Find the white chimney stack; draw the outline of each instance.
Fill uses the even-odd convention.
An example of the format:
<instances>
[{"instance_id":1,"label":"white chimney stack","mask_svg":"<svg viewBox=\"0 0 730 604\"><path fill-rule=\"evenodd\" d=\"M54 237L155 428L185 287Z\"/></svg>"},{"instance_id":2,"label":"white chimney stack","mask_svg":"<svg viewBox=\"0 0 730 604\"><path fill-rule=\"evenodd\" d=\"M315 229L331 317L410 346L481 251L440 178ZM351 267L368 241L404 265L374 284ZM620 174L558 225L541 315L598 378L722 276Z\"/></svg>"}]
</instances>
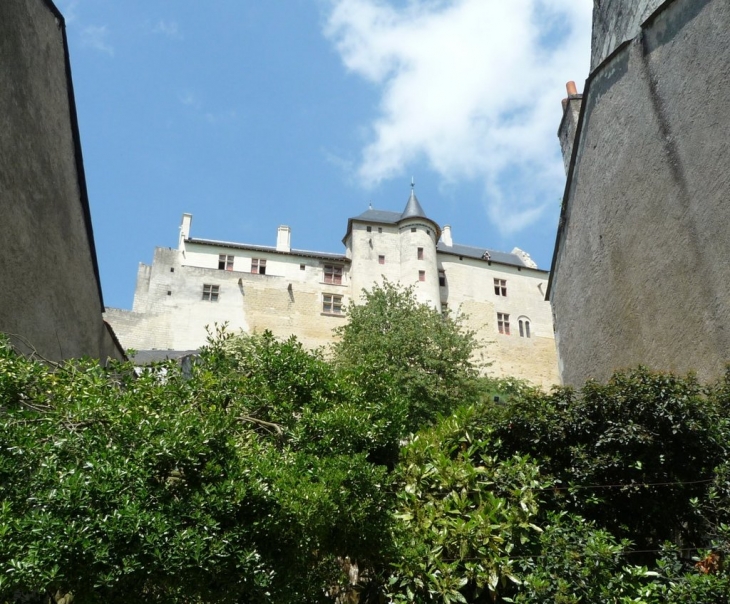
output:
<instances>
[{"instance_id":1,"label":"white chimney stack","mask_svg":"<svg viewBox=\"0 0 730 604\"><path fill-rule=\"evenodd\" d=\"M185 246L184 247L185 240L189 239L192 219L192 214L184 213L182 217L182 220L180 228L179 247L180 250L184 250Z\"/></svg>"},{"instance_id":2,"label":"white chimney stack","mask_svg":"<svg viewBox=\"0 0 730 604\"><path fill-rule=\"evenodd\" d=\"M289 253L291 250L291 231L290 227L284 225L278 226L277 239L276 250L279 251Z\"/></svg>"},{"instance_id":3,"label":"white chimney stack","mask_svg":"<svg viewBox=\"0 0 730 604\"><path fill-rule=\"evenodd\" d=\"M443 244L449 247L453 246L452 234L450 225L444 225L442 229L441 240Z\"/></svg>"}]
</instances>

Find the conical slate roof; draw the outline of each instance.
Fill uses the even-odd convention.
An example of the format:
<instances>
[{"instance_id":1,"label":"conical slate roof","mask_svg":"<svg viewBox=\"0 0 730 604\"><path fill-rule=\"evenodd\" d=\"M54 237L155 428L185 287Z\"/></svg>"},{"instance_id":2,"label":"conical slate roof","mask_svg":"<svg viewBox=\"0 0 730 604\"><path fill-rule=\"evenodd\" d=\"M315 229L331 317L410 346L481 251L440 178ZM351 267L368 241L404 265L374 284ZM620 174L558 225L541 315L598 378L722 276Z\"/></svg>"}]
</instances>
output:
<instances>
[{"instance_id":1,"label":"conical slate roof","mask_svg":"<svg viewBox=\"0 0 730 604\"><path fill-rule=\"evenodd\" d=\"M427 217L417 198L413 189L411 189L411 193L409 199L405 208L400 218L402 220L408 218L412 218L416 217L421 218L427 218Z\"/></svg>"}]
</instances>

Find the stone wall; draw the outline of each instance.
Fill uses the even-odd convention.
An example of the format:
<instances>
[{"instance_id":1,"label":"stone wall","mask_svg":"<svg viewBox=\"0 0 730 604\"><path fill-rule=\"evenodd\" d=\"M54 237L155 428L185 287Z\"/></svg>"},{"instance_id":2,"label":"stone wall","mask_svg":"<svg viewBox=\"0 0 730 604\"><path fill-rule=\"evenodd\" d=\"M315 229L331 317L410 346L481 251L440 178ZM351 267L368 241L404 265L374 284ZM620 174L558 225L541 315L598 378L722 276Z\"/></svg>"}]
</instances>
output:
<instances>
[{"instance_id":1,"label":"stone wall","mask_svg":"<svg viewBox=\"0 0 730 604\"><path fill-rule=\"evenodd\" d=\"M642 33L591 76L584 94L577 153L566 193L550 291L555 314L559 355L565 383L578 385L589 377L606 379L613 370L642 363L659 370L696 371L703 380L721 375L730 356L730 212L727 200L730 183L730 138L727 131L727 117L730 113L730 4L725 0L673 0L645 24Z\"/></svg>"},{"instance_id":2,"label":"stone wall","mask_svg":"<svg viewBox=\"0 0 730 604\"><path fill-rule=\"evenodd\" d=\"M29 349L20 342L27 341L44 357L55 360L86 355L98 358L121 355L102 319L103 308L73 95L63 18L52 3L46 0L1 0L0 5L0 197L3 213L0 222L0 240L3 244L2 283L0 290L0 331L20 335L15 340L24 351Z\"/></svg>"}]
</instances>

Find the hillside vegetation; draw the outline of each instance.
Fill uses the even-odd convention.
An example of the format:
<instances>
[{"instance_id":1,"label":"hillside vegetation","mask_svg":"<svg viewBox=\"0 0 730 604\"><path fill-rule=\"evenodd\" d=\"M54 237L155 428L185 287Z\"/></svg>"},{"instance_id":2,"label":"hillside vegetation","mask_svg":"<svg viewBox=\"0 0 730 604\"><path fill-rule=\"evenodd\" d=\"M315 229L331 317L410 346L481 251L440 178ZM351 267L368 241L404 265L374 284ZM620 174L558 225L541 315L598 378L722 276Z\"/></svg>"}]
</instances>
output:
<instances>
[{"instance_id":1,"label":"hillside vegetation","mask_svg":"<svg viewBox=\"0 0 730 604\"><path fill-rule=\"evenodd\" d=\"M455 319L445 318L416 302L411 292L387 283L368 292L363 305L349 308L351 319L331 353L306 351L295 339L280 341L270 335L234 336L220 329L186 374L173 362L138 370L128 364L100 365L84 360L57 365L18 355L6 340L0 340L0 601L67 604L147 602L200 604L405 603L728 603L730 580L725 560L730 544L730 379L707 387L694 379L638 369L615 375L608 383L544 393L513 380L484 379L470 361L477 342Z\"/></svg>"}]
</instances>

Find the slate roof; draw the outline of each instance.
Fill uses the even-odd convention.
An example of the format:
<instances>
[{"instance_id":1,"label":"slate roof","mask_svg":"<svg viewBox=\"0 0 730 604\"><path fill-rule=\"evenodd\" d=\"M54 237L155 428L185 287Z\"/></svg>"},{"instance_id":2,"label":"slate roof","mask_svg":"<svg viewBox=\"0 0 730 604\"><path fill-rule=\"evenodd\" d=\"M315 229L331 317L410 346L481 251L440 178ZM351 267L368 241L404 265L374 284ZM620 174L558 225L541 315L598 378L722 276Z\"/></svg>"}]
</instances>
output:
<instances>
[{"instance_id":1,"label":"slate roof","mask_svg":"<svg viewBox=\"0 0 730 604\"><path fill-rule=\"evenodd\" d=\"M485 248L455 244L452 246L447 246L441 240L437 245L437 252L477 259L482 259L487 260L483 257L486 251L489 255L489 260L496 263L521 267L530 268L519 255Z\"/></svg>"},{"instance_id":2,"label":"slate roof","mask_svg":"<svg viewBox=\"0 0 730 604\"><path fill-rule=\"evenodd\" d=\"M412 190L409 199L405 208L400 218L402 220L409 218L428 218L415 195L413 188Z\"/></svg>"}]
</instances>

